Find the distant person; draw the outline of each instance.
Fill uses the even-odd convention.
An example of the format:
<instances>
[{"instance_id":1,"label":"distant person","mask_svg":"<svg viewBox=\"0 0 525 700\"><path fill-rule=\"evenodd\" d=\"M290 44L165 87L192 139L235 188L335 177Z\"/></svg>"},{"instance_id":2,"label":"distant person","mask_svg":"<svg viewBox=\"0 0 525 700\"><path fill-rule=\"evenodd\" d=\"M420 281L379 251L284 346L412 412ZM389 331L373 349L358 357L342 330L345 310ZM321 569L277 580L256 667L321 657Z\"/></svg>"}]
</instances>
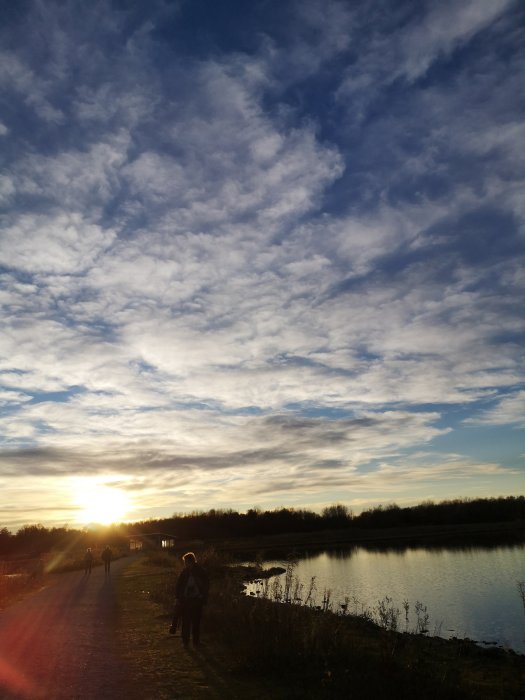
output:
<instances>
[{"instance_id":1,"label":"distant person","mask_svg":"<svg viewBox=\"0 0 525 700\"><path fill-rule=\"evenodd\" d=\"M104 562L104 566L105 574L110 574L110 567L113 555L111 548L107 544L102 552L101 557L102 561Z\"/></svg>"},{"instance_id":2,"label":"distant person","mask_svg":"<svg viewBox=\"0 0 525 700\"><path fill-rule=\"evenodd\" d=\"M84 559L85 575L90 574L92 569L94 557L91 548L87 548L86 553L85 551Z\"/></svg>"},{"instance_id":3,"label":"distant person","mask_svg":"<svg viewBox=\"0 0 525 700\"><path fill-rule=\"evenodd\" d=\"M193 552L189 552L183 555L184 568L177 579L175 591L176 605L180 607L182 625L181 630L182 641L185 646L189 646L190 636L195 646L200 645L200 631L203 606L207 602L209 587L209 578L204 569L199 565Z\"/></svg>"}]
</instances>

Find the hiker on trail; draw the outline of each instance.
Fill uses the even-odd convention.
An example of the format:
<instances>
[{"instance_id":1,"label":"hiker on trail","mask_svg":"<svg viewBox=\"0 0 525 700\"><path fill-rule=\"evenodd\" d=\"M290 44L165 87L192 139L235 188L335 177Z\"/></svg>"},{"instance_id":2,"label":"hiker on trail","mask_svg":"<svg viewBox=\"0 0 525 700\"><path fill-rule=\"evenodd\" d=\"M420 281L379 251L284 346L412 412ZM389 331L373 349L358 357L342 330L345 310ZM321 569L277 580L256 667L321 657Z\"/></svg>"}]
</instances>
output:
<instances>
[{"instance_id":1,"label":"hiker on trail","mask_svg":"<svg viewBox=\"0 0 525 700\"><path fill-rule=\"evenodd\" d=\"M207 600L209 588L209 579L207 573L197 562L194 552L189 552L182 556L184 567L177 580L175 589L176 605L180 606L182 625L181 635L184 646L188 646L191 636L194 646L200 645L200 629L203 607Z\"/></svg>"},{"instance_id":2,"label":"hiker on trail","mask_svg":"<svg viewBox=\"0 0 525 700\"><path fill-rule=\"evenodd\" d=\"M85 551L84 559L85 575L90 574L91 572L94 558L93 555L91 548L87 548L86 553Z\"/></svg>"},{"instance_id":3,"label":"hiker on trail","mask_svg":"<svg viewBox=\"0 0 525 700\"><path fill-rule=\"evenodd\" d=\"M108 545L106 545L106 546L102 552L101 557L104 563L105 570L105 574L109 574L110 572L110 566L113 554L112 551Z\"/></svg>"}]
</instances>

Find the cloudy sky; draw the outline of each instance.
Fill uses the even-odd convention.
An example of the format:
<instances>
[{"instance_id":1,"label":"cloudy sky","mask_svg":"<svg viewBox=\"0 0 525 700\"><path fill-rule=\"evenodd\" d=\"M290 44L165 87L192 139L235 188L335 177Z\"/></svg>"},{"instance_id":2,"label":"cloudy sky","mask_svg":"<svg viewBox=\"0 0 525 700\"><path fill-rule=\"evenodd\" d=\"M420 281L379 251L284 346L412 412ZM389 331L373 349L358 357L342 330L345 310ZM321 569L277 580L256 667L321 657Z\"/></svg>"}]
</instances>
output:
<instances>
[{"instance_id":1,"label":"cloudy sky","mask_svg":"<svg viewBox=\"0 0 525 700\"><path fill-rule=\"evenodd\" d=\"M94 515L88 501L114 500L116 516L133 520L211 508L321 507L339 501L356 511L380 503L414 504L422 500L524 493L524 440L525 134L523 92L525 69L525 6L515 0L253 0L93 0L0 0L0 204L2 211L0 238L0 526L16 529L24 523L74 524Z\"/></svg>"}]
</instances>

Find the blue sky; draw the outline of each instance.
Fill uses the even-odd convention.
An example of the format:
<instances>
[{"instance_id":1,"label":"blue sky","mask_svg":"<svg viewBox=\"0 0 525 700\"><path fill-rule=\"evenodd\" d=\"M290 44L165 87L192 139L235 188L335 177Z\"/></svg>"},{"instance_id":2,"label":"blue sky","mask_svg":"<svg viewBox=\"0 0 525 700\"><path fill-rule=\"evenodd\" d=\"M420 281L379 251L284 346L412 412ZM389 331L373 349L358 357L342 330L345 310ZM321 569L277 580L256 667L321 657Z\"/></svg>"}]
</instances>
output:
<instances>
[{"instance_id":1,"label":"blue sky","mask_svg":"<svg viewBox=\"0 0 525 700\"><path fill-rule=\"evenodd\" d=\"M0 1L0 83L0 298L2 306L0 344L0 525L79 523L86 508L79 494L86 490L127 498L124 518L139 519L208 508L305 507L317 510L338 500L357 511L379 503L413 504L425 500L524 493L524 269L525 235L523 82L525 75L525 7L514 0L476 0L432 2L306 0L98 2Z\"/></svg>"}]
</instances>

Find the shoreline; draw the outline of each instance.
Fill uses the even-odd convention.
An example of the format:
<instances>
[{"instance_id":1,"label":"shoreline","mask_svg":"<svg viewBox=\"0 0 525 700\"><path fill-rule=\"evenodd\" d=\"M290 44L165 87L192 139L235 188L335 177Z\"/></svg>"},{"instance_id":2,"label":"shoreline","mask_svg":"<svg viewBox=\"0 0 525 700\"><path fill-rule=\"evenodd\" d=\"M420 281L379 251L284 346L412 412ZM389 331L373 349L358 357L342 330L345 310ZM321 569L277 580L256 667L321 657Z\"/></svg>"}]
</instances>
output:
<instances>
[{"instance_id":1,"label":"shoreline","mask_svg":"<svg viewBox=\"0 0 525 700\"><path fill-rule=\"evenodd\" d=\"M206 686L220 697L231 697L315 700L352 696L357 699L431 697L437 700L456 700L476 697L480 700L509 700L520 697L525 679L525 656L497 647L485 648L470 639L450 639L383 629L375 623L358 617L329 614L312 609L246 597L239 594L240 574L224 577L225 568L214 568L214 584L204 618L205 647L198 653L173 653L170 649L178 640L168 639L171 600L169 584L176 572L167 559L167 567L144 560L133 565L121 582L119 598L125 615L119 630L119 644L136 675L136 683L157 692L157 697L168 697L160 691L182 692L186 698L207 697L201 673L206 673ZM149 649L149 663L144 665L143 646ZM221 669L220 674L210 674L210 669Z\"/></svg>"},{"instance_id":2,"label":"shoreline","mask_svg":"<svg viewBox=\"0 0 525 700\"><path fill-rule=\"evenodd\" d=\"M373 529L348 528L344 529L256 536L244 538L219 538L200 543L205 546L211 546L221 552L242 553L255 553L265 550L280 552L287 549L301 549L306 550L342 547L362 546L372 548L444 547L495 546L511 546L525 544L525 521L496 523L481 523L461 525L435 525ZM183 546L184 542L178 542L177 549Z\"/></svg>"}]
</instances>

